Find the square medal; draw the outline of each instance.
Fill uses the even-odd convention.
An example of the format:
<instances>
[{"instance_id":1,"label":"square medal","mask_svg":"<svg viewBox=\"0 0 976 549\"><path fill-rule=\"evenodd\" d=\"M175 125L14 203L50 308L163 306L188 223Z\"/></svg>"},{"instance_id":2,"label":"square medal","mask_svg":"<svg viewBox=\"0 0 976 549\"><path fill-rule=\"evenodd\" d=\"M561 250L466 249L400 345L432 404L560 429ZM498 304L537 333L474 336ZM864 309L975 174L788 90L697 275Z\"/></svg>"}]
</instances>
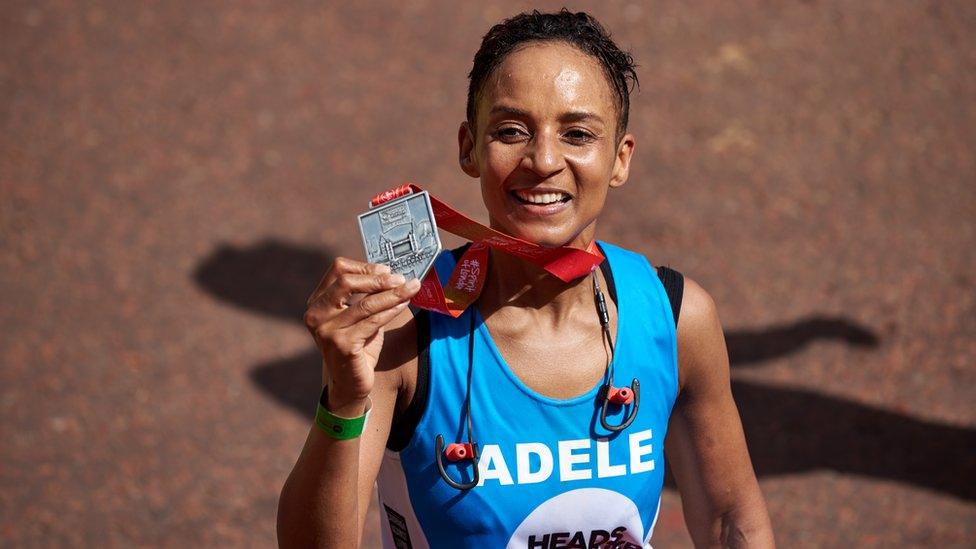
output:
<instances>
[{"instance_id":1,"label":"square medal","mask_svg":"<svg viewBox=\"0 0 976 549\"><path fill-rule=\"evenodd\" d=\"M424 277L432 266L441 249L441 244L427 191L412 193L394 200L381 204L358 216L358 220L367 262L387 264L393 272L402 274L407 280Z\"/></svg>"}]
</instances>

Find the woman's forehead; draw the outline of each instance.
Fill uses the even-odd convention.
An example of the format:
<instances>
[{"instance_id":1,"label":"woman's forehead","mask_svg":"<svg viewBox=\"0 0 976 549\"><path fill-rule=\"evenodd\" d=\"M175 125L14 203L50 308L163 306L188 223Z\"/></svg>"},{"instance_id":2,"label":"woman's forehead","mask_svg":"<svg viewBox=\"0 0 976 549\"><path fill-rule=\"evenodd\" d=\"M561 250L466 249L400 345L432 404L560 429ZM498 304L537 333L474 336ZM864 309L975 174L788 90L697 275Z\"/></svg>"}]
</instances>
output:
<instances>
[{"instance_id":1,"label":"woman's forehead","mask_svg":"<svg viewBox=\"0 0 976 549\"><path fill-rule=\"evenodd\" d=\"M611 120L616 110L612 89L603 69L597 60L573 46L559 42L528 44L510 53L495 70L484 86L478 111L487 113L497 103L518 103L512 106L595 111Z\"/></svg>"}]
</instances>

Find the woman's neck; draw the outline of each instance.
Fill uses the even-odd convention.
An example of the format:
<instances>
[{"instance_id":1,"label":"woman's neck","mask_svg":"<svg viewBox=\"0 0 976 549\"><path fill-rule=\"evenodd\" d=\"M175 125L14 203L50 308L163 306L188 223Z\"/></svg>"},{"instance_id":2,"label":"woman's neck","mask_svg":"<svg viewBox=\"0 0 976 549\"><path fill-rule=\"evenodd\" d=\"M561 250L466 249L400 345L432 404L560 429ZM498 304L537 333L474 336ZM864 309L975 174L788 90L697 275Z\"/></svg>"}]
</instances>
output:
<instances>
[{"instance_id":1,"label":"woman's neck","mask_svg":"<svg viewBox=\"0 0 976 549\"><path fill-rule=\"evenodd\" d=\"M588 275L567 283L560 280L535 264L492 248L487 278L479 300L479 308L485 319L504 309L515 308L531 311L539 321L546 321L552 325L559 325L570 316L580 303L593 308L593 295Z\"/></svg>"}]
</instances>

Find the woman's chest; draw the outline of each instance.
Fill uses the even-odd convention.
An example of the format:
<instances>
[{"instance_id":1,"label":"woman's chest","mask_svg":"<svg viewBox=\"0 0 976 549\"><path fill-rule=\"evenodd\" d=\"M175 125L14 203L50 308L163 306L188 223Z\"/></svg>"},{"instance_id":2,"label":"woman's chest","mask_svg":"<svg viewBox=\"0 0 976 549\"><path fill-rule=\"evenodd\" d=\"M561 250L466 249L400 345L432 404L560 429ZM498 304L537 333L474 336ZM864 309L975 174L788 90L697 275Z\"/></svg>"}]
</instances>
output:
<instances>
[{"instance_id":1,"label":"woman's chest","mask_svg":"<svg viewBox=\"0 0 976 549\"><path fill-rule=\"evenodd\" d=\"M494 321L488 320L486 326L504 362L515 376L527 387L544 396L556 399L569 399L587 392L603 379L611 355L599 327L580 327L575 329L551 330L534 329L524 324L517 329L505 324L504 320Z\"/></svg>"}]
</instances>

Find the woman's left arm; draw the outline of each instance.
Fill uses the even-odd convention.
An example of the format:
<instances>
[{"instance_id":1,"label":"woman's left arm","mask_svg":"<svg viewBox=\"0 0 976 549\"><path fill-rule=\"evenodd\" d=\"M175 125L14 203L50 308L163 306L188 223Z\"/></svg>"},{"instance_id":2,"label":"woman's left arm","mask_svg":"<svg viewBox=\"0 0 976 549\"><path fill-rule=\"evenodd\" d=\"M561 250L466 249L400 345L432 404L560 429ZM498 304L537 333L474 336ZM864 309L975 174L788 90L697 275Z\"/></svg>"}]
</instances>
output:
<instances>
[{"instance_id":1,"label":"woman's left arm","mask_svg":"<svg viewBox=\"0 0 976 549\"><path fill-rule=\"evenodd\" d=\"M696 547L774 547L773 533L764 500L751 463L740 418L731 394L729 360L723 334L714 303L708 293L692 280L686 278L678 328L679 379L680 391L671 416L665 451L680 493L686 524Z\"/></svg>"}]
</instances>

